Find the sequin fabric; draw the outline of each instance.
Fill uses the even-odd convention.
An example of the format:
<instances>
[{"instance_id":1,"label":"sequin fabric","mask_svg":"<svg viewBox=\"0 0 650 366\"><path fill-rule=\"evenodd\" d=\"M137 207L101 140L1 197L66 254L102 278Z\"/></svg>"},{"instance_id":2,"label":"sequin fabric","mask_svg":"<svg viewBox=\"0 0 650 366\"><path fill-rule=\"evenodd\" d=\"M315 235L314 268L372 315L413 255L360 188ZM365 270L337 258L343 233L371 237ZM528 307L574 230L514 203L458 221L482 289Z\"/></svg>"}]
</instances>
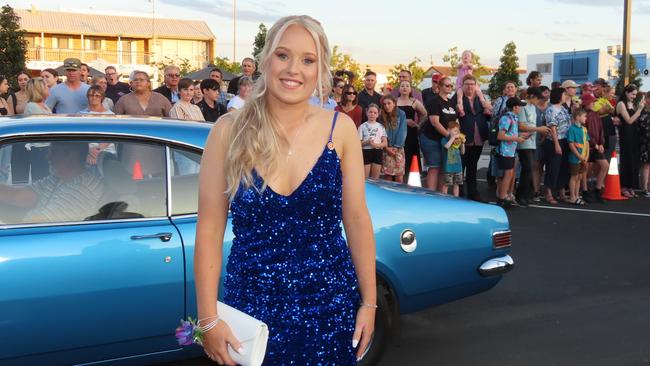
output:
<instances>
[{"instance_id":1,"label":"sequin fabric","mask_svg":"<svg viewBox=\"0 0 650 366\"><path fill-rule=\"evenodd\" d=\"M265 322L269 327L270 336L264 365L356 365L352 341L359 298L356 276L348 247L342 235L342 176L338 157L331 141L331 133L329 142L302 183L288 197L277 193L269 187L261 191L263 180L255 174L255 187L240 189L231 203L233 230L235 235L224 278L225 302Z\"/></svg>"}]
</instances>

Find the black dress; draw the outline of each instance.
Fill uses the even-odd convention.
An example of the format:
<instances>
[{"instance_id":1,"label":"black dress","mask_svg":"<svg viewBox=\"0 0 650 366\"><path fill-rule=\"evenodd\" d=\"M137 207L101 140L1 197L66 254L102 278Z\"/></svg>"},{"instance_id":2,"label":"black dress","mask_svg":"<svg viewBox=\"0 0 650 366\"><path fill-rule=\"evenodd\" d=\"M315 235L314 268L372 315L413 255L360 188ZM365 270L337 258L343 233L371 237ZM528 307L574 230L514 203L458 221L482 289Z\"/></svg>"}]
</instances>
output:
<instances>
[{"instance_id":1,"label":"black dress","mask_svg":"<svg viewBox=\"0 0 650 366\"><path fill-rule=\"evenodd\" d=\"M619 134L620 156L620 173L621 187L634 189L638 187L639 168L640 162L639 129L638 123L627 124L621 115L620 116ZM628 115L631 116L635 113L635 110L627 108Z\"/></svg>"},{"instance_id":2,"label":"black dress","mask_svg":"<svg viewBox=\"0 0 650 366\"><path fill-rule=\"evenodd\" d=\"M638 120L639 143L640 161L643 164L650 164L650 112L648 109L644 109L641 114Z\"/></svg>"},{"instance_id":3,"label":"black dress","mask_svg":"<svg viewBox=\"0 0 650 366\"><path fill-rule=\"evenodd\" d=\"M404 147L405 153L405 174L408 174L410 170L410 165L412 160L412 156L416 155L419 163L421 161L419 141L418 138L418 128L416 127L407 126L407 133ZM403 106L398 106L405 114L407 119L415 120L415 114L416 112L413 106L415 104L415 100L411 105Z\"/></svg>"}]
</instances>

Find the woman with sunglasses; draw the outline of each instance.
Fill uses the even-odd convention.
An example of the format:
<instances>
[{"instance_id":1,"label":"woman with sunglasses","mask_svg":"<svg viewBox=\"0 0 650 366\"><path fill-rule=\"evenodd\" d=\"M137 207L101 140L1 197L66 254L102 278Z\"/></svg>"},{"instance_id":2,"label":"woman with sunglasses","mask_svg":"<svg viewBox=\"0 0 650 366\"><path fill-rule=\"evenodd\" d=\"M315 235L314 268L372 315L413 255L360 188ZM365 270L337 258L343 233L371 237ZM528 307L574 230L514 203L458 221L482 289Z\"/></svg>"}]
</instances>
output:
<instances>
[{"instance_id":1,"label":"woman with sunglasses","mask_svg":"<svg viewBox=\"0 0 650 366\"><path fill-rule=\"evenodd\" d=\"M84 109L79 112L81 114L103 114L112 115L114 114L110 109L106 107L105 102L105 90L99 85L92 85L88 90L86 95L88 102L88 108ZM93 78L93 82L96 80Z\"/></svg>"},{"instance_id":2,"label":"woman with sunglasses","mask_svg":"<svg viewBox=\"0 0 650 366\"><path fill-rule=\"evenodd\" d=\"M426 109L428 113L428 120L424 120L419 131L419 141L423 156L423 169L427 169L426 187L431 190L438 190L442 192L447 189L442 179L438 179L439 171L442 165L442 146L441 141L443 137L449 137L449 132L447 129L448 123L458 119L455 106L450 99L450 95L453 90L454 85L449 77L443 77L438 84L438 94L434 97L429 98L427 102Z\"/></svg>"},{"instance_id":3,"label":"woman with sunglasses","mask_svg":"<svg viewBox=\"0 0 650 366\"><path fill-rule=\"evenodd\" d=\"M361 125L362 121L362 116L363 112L361 106L358 105L357 92L352 84L348 84L343 87L343 96L341 101L335 109L337 111L342 112L349 116L354 122L357 128Z\"/></svg>"}]
</instances>

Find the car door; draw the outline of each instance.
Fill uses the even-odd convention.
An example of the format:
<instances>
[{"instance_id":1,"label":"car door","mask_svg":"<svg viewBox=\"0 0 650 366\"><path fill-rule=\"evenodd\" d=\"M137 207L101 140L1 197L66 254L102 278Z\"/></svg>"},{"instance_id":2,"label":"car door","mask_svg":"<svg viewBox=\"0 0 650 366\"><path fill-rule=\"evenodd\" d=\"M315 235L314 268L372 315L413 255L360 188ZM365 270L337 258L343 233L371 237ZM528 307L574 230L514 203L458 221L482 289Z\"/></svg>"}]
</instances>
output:
<instances>
[{"instance_id":1,"label":"car door","mask_svg":"<svg viewBox=\"0 0 650 366\"><path fill-rule=\"evenodd\" d=\"M184 312L184 270L182 244L179 234L169 220L167 209L167 160L164 145L127 139L113 140L95 136L87 138L0 142L0 160L6 169L0 169L0 261L0 333L4 335L0 347L0 364L69 364L104 360L178 349L173 332ZM22 151L26 143L41 150L40 156L47 159L49 173L42 180L13 183L11 171L30 171L29 177L43 175L39 165L11 159L11 150ZM79 175L69 178L78 169Z\"/></svg>"},{"instance_id":2,"label":"car door","mask_svg":"<svg viewBox=\"0 0 650 366\"><path fill-rule=\"evenodd\" d=\"M181 234L185 250L186 264L186 293L187 315L196 318L196 297L193 268L196 226L198 206L198 176L202 151L181 146L168 146L169 151L171 178L171 205L172 221ZM228 220L224 236L222 269L225 273L227 259L230 252L233 237L230 218ZM222 282L218 289L223 289ZM223 290L218 292L223 295ZM223 274L220 278L223 282Z\"/></svg>"}]
</instances>

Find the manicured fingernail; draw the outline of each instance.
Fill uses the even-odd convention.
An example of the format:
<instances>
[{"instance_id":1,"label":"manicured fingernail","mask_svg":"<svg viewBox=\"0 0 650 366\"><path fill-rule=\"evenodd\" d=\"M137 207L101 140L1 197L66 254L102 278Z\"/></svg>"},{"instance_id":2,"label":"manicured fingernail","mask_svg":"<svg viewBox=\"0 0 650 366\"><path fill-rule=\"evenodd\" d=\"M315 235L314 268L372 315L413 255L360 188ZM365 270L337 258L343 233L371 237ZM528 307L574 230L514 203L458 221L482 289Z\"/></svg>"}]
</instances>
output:
<instances>
[{"instance_id":1,"label":"manicured fingernail","mask_svg":"<svg viewBox=\"0 0 650 366\"><path fill-rule=\"evenodd\" d=\"M362 359L362 357L359 357L355 360L358 362L360 362Z\"/></svg>"},{"instance_id":2,"label":"manicured fingernail","mask_svg":"<svg viewBox=\"0 0 650 366\"><path fill-rule=\"evenodd\" d=\"M359 341L357 339L353 339L352 344L353 348L357 348Z\"/></svg>"},{"instance_id":3,"label":"manicured fingernail","mask_svg":"<svg viewBox=\"0 0 650 366\"><path fill-rule=\"evenodd\" d=\"M244 355L245 350L244 349L244 348L240 346L237 351L240 355Z\"/></svg>"}]
</instances>

